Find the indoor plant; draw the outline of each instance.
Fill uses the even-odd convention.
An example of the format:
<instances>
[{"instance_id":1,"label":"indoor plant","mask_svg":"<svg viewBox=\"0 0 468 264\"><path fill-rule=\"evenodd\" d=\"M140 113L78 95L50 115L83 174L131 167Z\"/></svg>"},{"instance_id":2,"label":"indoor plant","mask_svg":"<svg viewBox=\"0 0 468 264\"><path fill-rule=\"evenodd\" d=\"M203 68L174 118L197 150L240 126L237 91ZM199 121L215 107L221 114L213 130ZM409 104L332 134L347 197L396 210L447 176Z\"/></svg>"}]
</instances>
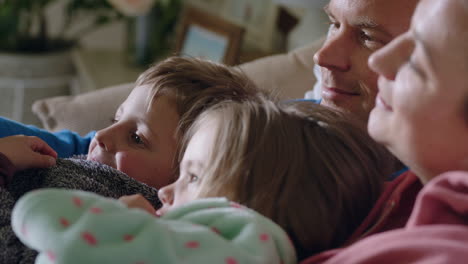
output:
<instances>
[{"instance_id":1,"label":"indoor plant","mask_svg":"<svg viewBox=\"0 0 468 264\"><path fill-rule=\"evenodd\" d=\"M100 26L119 19L126 19L132 21L156 8L161 9L169 9L179 4L180 0L70 0L0 0L0 95L0 114L27 123L39 123L30 110L30 104L40 98L66 94L70 93L70 88L74 73L70 50L77 45L84 35ZM62 20L58 30L52 31L50 26L58 27L46 13L50 5L60 5L63 9ZM24 107L18 107L19 103Z\"/></svg>"}]
</instances>

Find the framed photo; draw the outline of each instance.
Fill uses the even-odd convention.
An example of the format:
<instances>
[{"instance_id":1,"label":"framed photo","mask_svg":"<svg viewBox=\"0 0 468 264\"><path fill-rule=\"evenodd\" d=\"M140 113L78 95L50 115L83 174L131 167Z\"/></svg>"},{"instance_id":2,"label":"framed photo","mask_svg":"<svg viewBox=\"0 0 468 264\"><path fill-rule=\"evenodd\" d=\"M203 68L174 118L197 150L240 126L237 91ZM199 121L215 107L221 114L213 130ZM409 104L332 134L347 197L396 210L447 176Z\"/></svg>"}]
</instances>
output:
<instances>
[{"instance_id":1,"label":"framed photo","mask_svg":"<svg viewBox=\"0 0 468 264\"><path fill-rule=\"evenodd\" d=\"M278 7L273 0L225 0L223 14L232 21L244 26L246 29L246 34L245 39L248 46L254 47L264 51L271 51L275 50L275 46L276 23L278 15Z\"/></svg>"},{"instance_id":2,"label":"framed photo","mask_svg":"<svg viewBox=\"0 0 468 264\"><path fill-rule=\"evenodd\" d=\"M188 5L185 9L182 18L179 30L179 35L176 44L176 52L183 56L187 56L208 59L212 61L233 65L237 63L239 59L239 54L244 33L244 28L212 14L204 11L194 6Z\"/></svg>"}]
</instances>

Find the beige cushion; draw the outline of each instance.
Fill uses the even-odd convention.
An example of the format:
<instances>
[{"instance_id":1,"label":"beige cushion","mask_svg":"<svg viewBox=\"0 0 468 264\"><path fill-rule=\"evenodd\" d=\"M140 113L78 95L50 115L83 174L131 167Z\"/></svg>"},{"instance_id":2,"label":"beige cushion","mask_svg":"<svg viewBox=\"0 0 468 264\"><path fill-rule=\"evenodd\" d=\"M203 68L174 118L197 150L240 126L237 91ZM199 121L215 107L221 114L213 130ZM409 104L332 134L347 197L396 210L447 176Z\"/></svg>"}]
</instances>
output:
<instances>
[{"instance_id":1,"label":"beige cushion","mask_svg":"<svg viewBox=\"0 0 468 264\"><path fill-rule=\"evenodd\" d=\"M75 131L83 135L92 130L98 130L109 125L117 108L125 99L133 88L133 84L122 84L78 95L70 96L64 96L48 98L36 101L33 105L33 112L38 116L42 123L43 127L51 131L58 131L64 129ZM240 65L240 69L259 86L272 91L283 99L303 98L306 91L312 89L315 82L313 74L313 56L316 50L320 47L322 39L309 45L286 54L276 55L255 60L251 62Z\"/></svg>"},{"instance_id":2,"label":"beige cushion","mask_svg":"<svg viewBox=\"0 0 468 264\"><path fill-rule=\"evenodd\" d=\"M58 131L64 129L68 129L79 133L83 135L92 130L98 130L111 124L111 121L119 105L126 99L133 87L133 83L130 83L101 89L94 91L73 96L63 96L48 98L36 101L32 106L32 110L38 117L42 123L43 127L51 131Z\"/></svg>"}]
</instances>

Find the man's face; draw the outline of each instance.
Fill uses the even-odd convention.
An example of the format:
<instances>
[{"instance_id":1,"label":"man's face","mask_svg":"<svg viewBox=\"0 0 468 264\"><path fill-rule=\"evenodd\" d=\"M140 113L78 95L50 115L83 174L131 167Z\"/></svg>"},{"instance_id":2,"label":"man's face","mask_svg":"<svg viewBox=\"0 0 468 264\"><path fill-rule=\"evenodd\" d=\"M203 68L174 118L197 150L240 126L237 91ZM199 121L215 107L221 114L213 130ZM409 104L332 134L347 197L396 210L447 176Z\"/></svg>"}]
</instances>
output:
<instances>
[{"instance_id":1,"label":"man's face","mask_svg":"<svg viewBox=\"0 0 468 264\"><path fill-rule=\"evenodd\" d=\"M329 5L325 8L330 20L330 25L327 39L322 47L314 56L315 63L321 67L322 85L322 104L339 110L348 111L354 114L366 123L370 112L374 106L377 89L377 75L370 70L367 63L369 56L374 52L388 43L393 39L406 31L409 27L412 14L419 0L331 0Z\"/></svg>"}]
</instances>

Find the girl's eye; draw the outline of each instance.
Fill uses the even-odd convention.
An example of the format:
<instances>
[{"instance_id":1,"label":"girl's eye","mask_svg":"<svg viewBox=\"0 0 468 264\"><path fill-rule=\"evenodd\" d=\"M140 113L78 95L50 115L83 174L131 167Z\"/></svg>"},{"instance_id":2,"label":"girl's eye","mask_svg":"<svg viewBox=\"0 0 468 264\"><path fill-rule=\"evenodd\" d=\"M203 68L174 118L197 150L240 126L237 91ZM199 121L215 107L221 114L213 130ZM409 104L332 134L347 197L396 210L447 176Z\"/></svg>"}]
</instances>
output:
<instances>
[{"instance_id":1,"label":"girl's eye","mask_svg":"<svg viewBox=\"0 0 468 264\"><path fill-rule=\"evenodd\" d=\"M131 136L132 141L136 143L137 144L144 144L144 141L141 139L142 138L135 133L132 133Z\"/></svg>"},{"instance_id":2,"label":"girl's eye","mask_svg":"<svg viewBox=\"0 0 468 264\"><path fill-rule=\"evenodd\" d=\"M111 123L114 124L118 122L117 118L113 117L115 118L111 118Z\"/></svg>"},{"instance_id":3,"label":"girl's eye","mask_svg":"<svg viewBox=\"0 0 468 264\"><path fill-rule=\"evenodd\" d=\"M189 178L189 182L191 183L197 181L198 181L199 177L194 174L190 173L188 174Z\"/></svg>"}]
</instances>

